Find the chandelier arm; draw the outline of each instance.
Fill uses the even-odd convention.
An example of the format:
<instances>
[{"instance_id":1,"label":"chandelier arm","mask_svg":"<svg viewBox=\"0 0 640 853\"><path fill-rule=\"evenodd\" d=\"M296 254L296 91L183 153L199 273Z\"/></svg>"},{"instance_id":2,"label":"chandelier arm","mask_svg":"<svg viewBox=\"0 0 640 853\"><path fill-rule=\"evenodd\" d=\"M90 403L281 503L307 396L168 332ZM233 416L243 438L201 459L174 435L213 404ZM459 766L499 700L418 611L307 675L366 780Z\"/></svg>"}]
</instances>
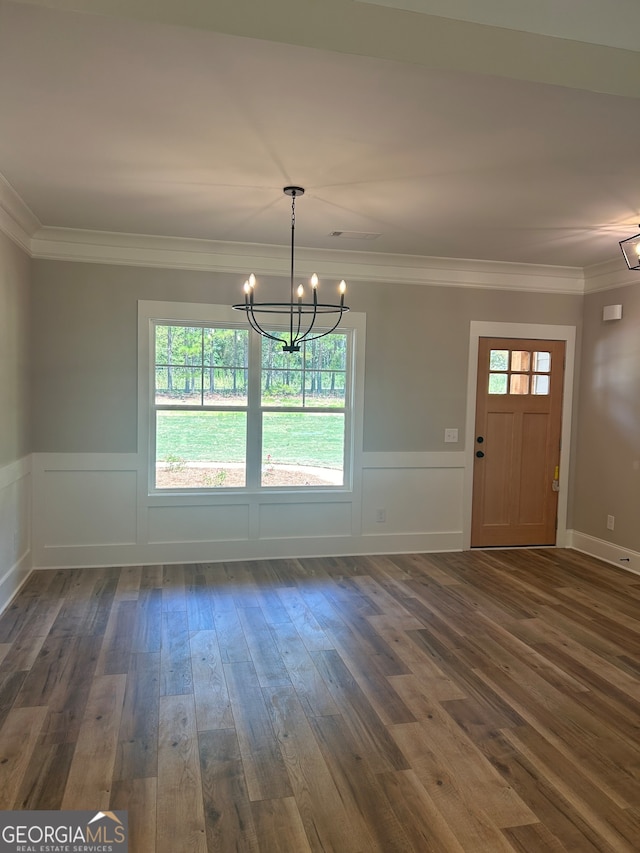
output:
<instances>
[{"instance_id":1,"label":"chandelier arm","mask_svg":"<svg viewBox=\"0 0 640 853\"><path fill-rule=\"evenodd\" d=\"M314 288L314 308L312 317L308 324L306 331L300 336L296 338L296 343L300 340L305 341L310 339L308 336L310 335L314 327L318 312L317 311L317 298L316 293ZM332 327L335 328L336 326Z\"/></svg>"},{"instance_id":2,"label":"chandelier arm","mask_svg":"<svg viewBox=\"0 0 640 853\"><path fill-rule=\"evenodd\" d=\"M252 311L247 310L247 317L253 330L262 336L279 343L286 344L286 340L280 337L277 337L270 333L265 331L255 318Z\"/></svg>"},{"instance_id":3,"label":"chandelier arm","mask_svg":"<svg viewBox=\"0 0 640 853\"><path fill-rule=\"evenodd\" d=\"M336 329L340 322L344 313L350 309L341 309L338 318L335 322L333 326L329 329L323 332L312 337L306 337L311 331L313 326L311 325L308 332L299 339L305 342L310 342L318 339L332 333Z\"/></svg>"}]
</instances>

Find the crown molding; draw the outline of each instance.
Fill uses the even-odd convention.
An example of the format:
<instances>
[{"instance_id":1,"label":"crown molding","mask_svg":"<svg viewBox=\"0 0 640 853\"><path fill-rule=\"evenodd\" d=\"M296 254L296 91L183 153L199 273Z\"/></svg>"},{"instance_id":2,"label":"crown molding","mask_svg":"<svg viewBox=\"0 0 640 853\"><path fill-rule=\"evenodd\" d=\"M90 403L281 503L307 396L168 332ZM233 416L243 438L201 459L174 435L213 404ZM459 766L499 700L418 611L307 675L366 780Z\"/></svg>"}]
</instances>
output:
<instances>
[{"instance_id":1,"label":"crown molding","mask_svg":"<svg viewBox=\"0 0 640 853\"><path fill-rule=\"evenodd\" d=\"M263 244L247 244L205 240L42 227L31 238L31 254L35 258L80 262L169 268L238 274L245 277L250 271L260 275L289 276L289 247ZM583 272L579 268L487 261L384 254L369 252L296 248L297 271L303 276L320 269L324 277L344 278L353 281L525 291L570 294L582 294L584 290Z\"/></svg>"},{"instance_id":2,"label":"crown molding","mask_svg":"<svg viewBox=\"0 0 640 853\"><path fill-rule=\"evenodd\" d=\"M33 235L41 226L39 220L5 178L0 173L0 230L21 247L26 253L31 254L31 239Z\"/></svg>"},{"instance_id":3,"label":"crown molding","mask_svg":"<svg viewBox=\"0 0 640 853\"><path fill-rule=\"evenodd\" d=\"M640 271L634 270L629 270L622 256L611 260L589 266L584 269L584 294L615 289L640 283Z\"/></svg>"},{"instance_id":4,"label":"crown molding","mask_svg":"<svg viewBox=\"0 0 640 853\"><path fill-rule=\"evenodd\" d=\"M63 261L192 270L246 275L251 273L288 278L290 257L288 246L232 242L84 230L43 226L5 178L0 173L0 229L33 258ZM586 290L583 270L576 267L550 266L493 261L386 254L362 251L309 249L302 247L296 251L297 270L303 276L320 269L323 276L386 284L404 284L566 294L582 294Z\"/></svg>"}]
</instances>

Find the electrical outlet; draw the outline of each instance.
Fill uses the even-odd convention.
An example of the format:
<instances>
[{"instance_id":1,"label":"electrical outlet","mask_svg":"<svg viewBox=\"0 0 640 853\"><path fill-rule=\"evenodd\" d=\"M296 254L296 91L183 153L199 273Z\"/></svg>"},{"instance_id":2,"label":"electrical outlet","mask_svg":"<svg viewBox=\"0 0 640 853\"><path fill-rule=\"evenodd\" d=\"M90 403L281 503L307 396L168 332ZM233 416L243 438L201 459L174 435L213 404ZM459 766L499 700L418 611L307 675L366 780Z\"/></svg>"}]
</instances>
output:
<instances>
[{"instance_id":1,"label":"electrical outlet","mask_svg":"<svg viewBox=\"0 0 640 853\"><path fill-rule=\"evenodd\" d=\"M458 442L458 428L446 428L444 434L444 439L445 443L454 443Z\"/></svg>"},{"instance_id":2,"label":"electrical outlet","mask_svg":"<svg viewBox=\"0 0 640 853\"><path fill-rule=\"evenodd\" d=\"M386 521L386 509L382 508L376 510L376 523L385 523Z\"/></svg>"},{"instance_id":3,"label":"electrical outlet","mask_svg":"<svg viewBox=\"0 0 640 853\"><path fill-rule=\"evenodd\" d=\"M610 530L614 530L615 522L615 517L612 515L608 515L607 518L607 529Z\"/></svg>"}]
</instances>

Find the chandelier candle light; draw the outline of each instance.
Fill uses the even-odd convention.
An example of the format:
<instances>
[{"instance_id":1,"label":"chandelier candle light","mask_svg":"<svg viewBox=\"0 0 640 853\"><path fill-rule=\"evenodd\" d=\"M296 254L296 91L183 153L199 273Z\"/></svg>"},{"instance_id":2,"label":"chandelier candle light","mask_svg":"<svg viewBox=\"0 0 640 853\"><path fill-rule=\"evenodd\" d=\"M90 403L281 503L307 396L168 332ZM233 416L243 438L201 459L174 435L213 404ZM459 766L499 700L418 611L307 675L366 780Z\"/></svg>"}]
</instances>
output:
<instances>
[{"instance_id":1,"label":"chandelier candle light","mask_svg":"<svg viewBox=\"0 0 640 853\"><path fill-rule=\"evenodd\" d=\"M306 190L296 186L288 186L282 191L292 199L291 214L290 298L290 302L260 302L255 300L254 293L256 279L253 272L244 284L244 303L234 304L233 308L245 312L250 326L260 335L282 343L283 352L300 352L302 342L315 340L333 332L339 324L343 314L350 310L344 305L345 281L341 281L339 286L340 302L335 304L318 302L317 292L318 278L314 272L310 280L313 301L304 301L304 288L301 283L294 292L294 249L295 227L295 206L296 198L303 195ZM287 319L288 331L281 335L265 329L258 318L259 314L276 315ZM338 314L337 319L329 329L315 329L316 319L323 314Z\"/></svg>"}]
</instances>

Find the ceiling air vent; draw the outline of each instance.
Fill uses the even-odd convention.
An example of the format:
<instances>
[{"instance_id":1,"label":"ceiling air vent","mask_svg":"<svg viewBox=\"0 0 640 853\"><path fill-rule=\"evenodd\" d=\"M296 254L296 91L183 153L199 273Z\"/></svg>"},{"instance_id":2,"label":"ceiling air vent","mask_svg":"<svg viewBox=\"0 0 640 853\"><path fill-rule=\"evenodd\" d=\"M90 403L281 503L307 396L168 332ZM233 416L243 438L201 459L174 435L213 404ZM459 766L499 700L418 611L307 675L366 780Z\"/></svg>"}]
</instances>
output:
<instances>
[{"instance_id":1,"label":"ceiling air vent","mask_svg":"<svg viewBox=\"0 0 640 853\"><path fill-rule=\"evenodd\" d=\"M381 236L381 233L340 230L336 230L329 233L329 236L343 239L358 240L374 240Z\"/></svg>"}]
</instances>

